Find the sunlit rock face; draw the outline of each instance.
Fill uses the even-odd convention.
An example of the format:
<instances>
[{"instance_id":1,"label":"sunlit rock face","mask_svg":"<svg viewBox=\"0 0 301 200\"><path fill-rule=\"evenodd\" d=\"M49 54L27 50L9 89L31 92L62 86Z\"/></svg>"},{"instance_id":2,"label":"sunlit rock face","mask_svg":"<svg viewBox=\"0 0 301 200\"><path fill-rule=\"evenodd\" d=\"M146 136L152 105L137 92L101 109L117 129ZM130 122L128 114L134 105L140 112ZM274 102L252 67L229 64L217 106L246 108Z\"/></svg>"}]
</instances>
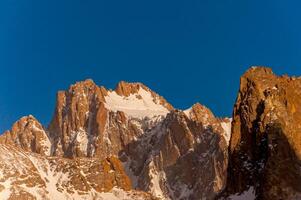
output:
<instances>
[{"instance_id":1,"label":"sunlit rock face","mask_svg":"<svg viewBox=\"0 0 301 200\"><path fill-rule=\"evenodd\" d=\"M11 129L12 130L7 131L0 136L0 143L5 144L9 144L23 149L27 151L29 151L43 155L50 155L51 145L51 143L49 139L45 129L44 128L34 117L30 115L30 116L23 117L15 123L13 125Z\"/></svg>"},{"instance_id":2,"label":"sunlit rock face","mask_svg":"<svg viewBox=\"0 0 301 200\"><path fill-rule=\"evenodd\" d=\"M98 87L92 80L87 80L73 85L66 91L58 92L55 113L52 121L49 127L50 136L54 142L52 155L63 155L66 157L105 157L109 154L118 155L119 151L124 149L129 143L143 133L143 128L149 128L147 123L155 123L161 116L165 116L172 108L164 99L152 91L141 83L132 83L120 82L114 91L108 90L103 87Z\"/></svg>"},{"instance_id":3,"label":"sunlit rock face","mask_svg":"<svg viewBox=\"0 0 301 200\"><path fill-rule=\"evenodd\" d=\"M229 149L229 163L227 191L229 194L242 193L249 191L251 187L257 199L301 199L301 192L301 113L301 78L274 75L271 69L260 67L253 67L246 72L241 78L239 92L233 112L232 133Z\"/></svg>"}]
</instances>

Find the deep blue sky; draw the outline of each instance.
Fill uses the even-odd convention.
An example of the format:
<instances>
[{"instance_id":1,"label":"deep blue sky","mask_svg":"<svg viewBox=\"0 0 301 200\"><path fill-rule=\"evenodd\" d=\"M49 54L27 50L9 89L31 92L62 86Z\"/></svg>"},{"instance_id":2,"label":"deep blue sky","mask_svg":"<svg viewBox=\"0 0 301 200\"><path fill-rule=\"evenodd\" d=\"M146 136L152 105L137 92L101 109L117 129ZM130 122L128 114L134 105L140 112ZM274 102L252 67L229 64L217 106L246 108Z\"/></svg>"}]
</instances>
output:
<instances>
[{"instance_id":1,"label":"deep blue sky","mask_svg":"<svg viewBox=\"0 0 301 200\"><path fill-rule=\"evenodd\" d=\"M239 77L250 65L270 65L277 74L301 75L301 22L300 1L266 0L247 0L155 1L128 0L116 1L52 0L46 1L2 0L0 6L0 132L10 127L15 120L24 115L33 114L45 125L50 121L54 108L56 91L64 89L76 81L91 78L98 84L113 89L119 80L142 82L163 96L176 107L184 109L196 102L200 102L212 109L217 116L230 116L236 96L239 83Z\"/></svg>"}]
</instances>

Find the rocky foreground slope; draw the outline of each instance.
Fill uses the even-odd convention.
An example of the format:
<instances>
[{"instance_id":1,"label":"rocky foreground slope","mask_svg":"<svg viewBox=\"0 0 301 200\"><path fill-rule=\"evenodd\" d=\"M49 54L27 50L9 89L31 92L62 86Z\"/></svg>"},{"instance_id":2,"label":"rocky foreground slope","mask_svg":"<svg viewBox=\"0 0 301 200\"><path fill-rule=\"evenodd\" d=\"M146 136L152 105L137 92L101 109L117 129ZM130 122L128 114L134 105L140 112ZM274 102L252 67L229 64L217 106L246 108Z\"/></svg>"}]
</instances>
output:
<instances>
[{"instance_id":1,"label":"rocky foreground slope","mask_svg":"<svg viewBox=\"0 0 301 200\"><path fill-rule=\"evenodd\" d=\"M5 199L127 199L141 199L186 200L213 199L249 200L258 199L301 199L301 78L274 75L270 68L252 67L241 77L239 93L233 110L233 119L216 118L209 109L198 103L186 110L177 110L163 98L141 83L132 83L120 82L114 91L98 86L91 80L76 83L67 90L58 92L54 115L48 127L44 127L32 116L23 117L13 125L11 129L0 136L0 198Z\"/></svg>"}]
</instances>

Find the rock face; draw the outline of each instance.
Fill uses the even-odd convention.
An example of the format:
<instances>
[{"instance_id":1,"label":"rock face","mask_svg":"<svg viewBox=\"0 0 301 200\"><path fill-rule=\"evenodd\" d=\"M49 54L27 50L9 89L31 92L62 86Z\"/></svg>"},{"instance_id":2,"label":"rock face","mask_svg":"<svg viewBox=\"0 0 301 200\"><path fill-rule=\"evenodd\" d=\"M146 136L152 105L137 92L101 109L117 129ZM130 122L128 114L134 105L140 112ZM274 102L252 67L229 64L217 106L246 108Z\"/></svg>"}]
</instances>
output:
<instances>
[{"instance_id":1,"label":"rock face","mask_svg":"<svg viewBox=\"0 0 301 200\"><path fill-rule=\"evenodd\" d=\"M109 91L103 87L98 87L92 80L87 80L73 85L66 91L59 92L57 96L57 103L54 116L49 128L50 136L54 142L52 151L52 155L63 155L66 157L105 157L109 154L118 155L119 151L125 148L125 146L141 134L141 130L138 130L137 123L140 125L150 119L144 118L149 117L165 115L173 107L164 99L152 91L141 83L132 83L120 82L114 91ZM127 117L127 113L131 118Z\"/></svg>"},{"instance_id":2,"label":"rock face","mask_svg":"<svg viewBox=\"0 0 301 200\"><path fill-rule=\"evenodd\" d=\"M89 141L95 140L99 134L103 134L107 118L107 112L104 106L104 97L107 93L107 90L102 87L96 86L92 80L86 80L86 81L77 83L73 85L66 91L62 91L58 92L55 113L49 127L49 132L53 142L52 155L61 155L68 157L92 156L95 152L94 151L93 144Z\"/></svg>"},{"instance_id":3,"label":"rock face","mask_svg":"<svg viewBox=\"0 0 301 200\"><path fill-rule=\"evenodd\" d=\"M8 144L19 147L27 151L29 151L43 155L48 155L50 154L51 144L49 140L48 136L42 125L32 116L31 115L29 116L23 117L13 125L11 130L10 131L6 131L0 138L0 143L3 144Z\"/></svg>"},{"instance_id":4,"label":"rock face","mask_svg":"<svg viewBox=\"0 0 301 200\"><path fill-rule=\"evenodd\" d=\"M227 145L224 137L224 133L219 120L215 118L209 110L199 104L195 104L192 108L185 112L179 111L171 111L164 120L153 129L143 135L141 139L131 145L135 147L129 153L129 160L128 165L132 175L132 179L137 181L133 183L136 188L144 191L148 191L163 199L212 199L224 188L226 180L227 160Z\"/></svg>"},{"instance_id":5,"label":"rock face","mask_svg":"<svg viewBox=\"0 0 301 200\"><path fill-rule=\"evenodd\" d=\"M23 118L16 123L11 130L0 136L1 147L0 155L5 162L0 166L1 170L8 168L0 181L3 195L7 198L18 199L27 195L27 199L51 199L55 198L64 199L139 199L170 199L175 200L212 199L225 188L228 153L229 132L231 120L216 118L207 107L196 104L186 111L177 110L163 98L141 83L128 83L123 81L117 84L116 90L110 90L97 86L91 79L73 84L68 90L58 92L54 115L48 128L43 128L39 122L31 116ZM24 163L19 168L14 162ZM25 179L31 183L23 185ZM11 149L11 153L4 155Z\"/></svg>"},{"instance_id":6,"label":"rock face","mask_svg":"<svg viewBox=\"0 0 301 200\"><path fill-rule=\"evenodd\" d=\"M301 199L301 105L301 78L274 75L271 69L260 67L253 67L244 74L241 78L239 92L233 113L232 132L229 149L229 164L227 190L228 194L242 193L252 190L257 199Z\"/></svg>"}]
</instances>

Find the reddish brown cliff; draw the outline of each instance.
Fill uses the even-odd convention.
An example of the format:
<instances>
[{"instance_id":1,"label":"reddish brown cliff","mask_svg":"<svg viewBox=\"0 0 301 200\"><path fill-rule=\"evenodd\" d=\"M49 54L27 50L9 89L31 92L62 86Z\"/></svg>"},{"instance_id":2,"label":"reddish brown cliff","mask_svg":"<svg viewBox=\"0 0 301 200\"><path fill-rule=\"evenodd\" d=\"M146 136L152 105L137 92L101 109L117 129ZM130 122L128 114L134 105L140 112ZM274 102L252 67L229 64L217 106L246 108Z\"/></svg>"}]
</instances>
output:
<instances>
[{"instance_id":1,"label":"reddish brown cliff","mask_svg":"<svg viewBox=\"0 0 301 200\"><path fill-rule=\"evenodd\" d=\"M29 151L37 153L44 155L50 155L51 145L47 134L43 127L34 117L30 115L30 116L23 117L15 123L12 127L10 131L6 131L3 135L0 136L0 143L13 145L21 148L27 151Z\"/></svg>"},{"instance_id":2,"label":"reddish brown cliff","mask_svg":"<svg viewBox=\"0 0 301 200\"><path fill-rule=\"evenodd\" d=\"M224 188L226 180L227 160L227 144L224 136L225 132L221 125L219 120L206 108L199 104L195 104L192 108L184 112L180 111L173 111L167 115L165 119L153 129L148 132L139 140L132 144L134 146L129 153L128 157L129 169L132 173L132 179L137 181L132 184L138 189L150 192L161 198L180 199L201 199L203 198L212 199Z\"/></svg>"},{"instance_id":3,"label":"reddish brown cliff","mask_svg":"<svg viewBox=\"0 0 301 200\"><path fill-rule=\"evenodd\" d=\"M260 67L253 67L242 76L240 82L240 87L233 114L232 131L229 150L228 193L241 193L253 188L258 199L300 199L301 185L301 127L301 78L274 75L271 69Z\"/></svg>"},{"instance_id":4,"label":"reddish brown cliff","mask_svg":"<svg viewBox=\"0 0 301 200\"><path fill-rule=\"evenodd\" d=\"M66 157L100 157L104 158L108 155L118 155L119 151L124 149L126 145L142 134L143 130L142 124L149 120L153 121L153 119L143 119L152 113L152 107L134 109L137 103L144 104L150 99L142 99L149 96L155 106L165 108L167 113L172 107L166 100L155 93L141 83L127 83L123 81L119 83L114 91L108 91L103 87L99 87L91 80L87 80L73 85L66 91L62 91L58 93L56 107L54 115L49 127L50 136L54 142L52 155L63 155ZM139 92L143 88L143 93L146 97L142 97ZM118 105L123 102L125 105ZM141 118L137 119L136 115Z\"/></svg>"}]
</instances>

